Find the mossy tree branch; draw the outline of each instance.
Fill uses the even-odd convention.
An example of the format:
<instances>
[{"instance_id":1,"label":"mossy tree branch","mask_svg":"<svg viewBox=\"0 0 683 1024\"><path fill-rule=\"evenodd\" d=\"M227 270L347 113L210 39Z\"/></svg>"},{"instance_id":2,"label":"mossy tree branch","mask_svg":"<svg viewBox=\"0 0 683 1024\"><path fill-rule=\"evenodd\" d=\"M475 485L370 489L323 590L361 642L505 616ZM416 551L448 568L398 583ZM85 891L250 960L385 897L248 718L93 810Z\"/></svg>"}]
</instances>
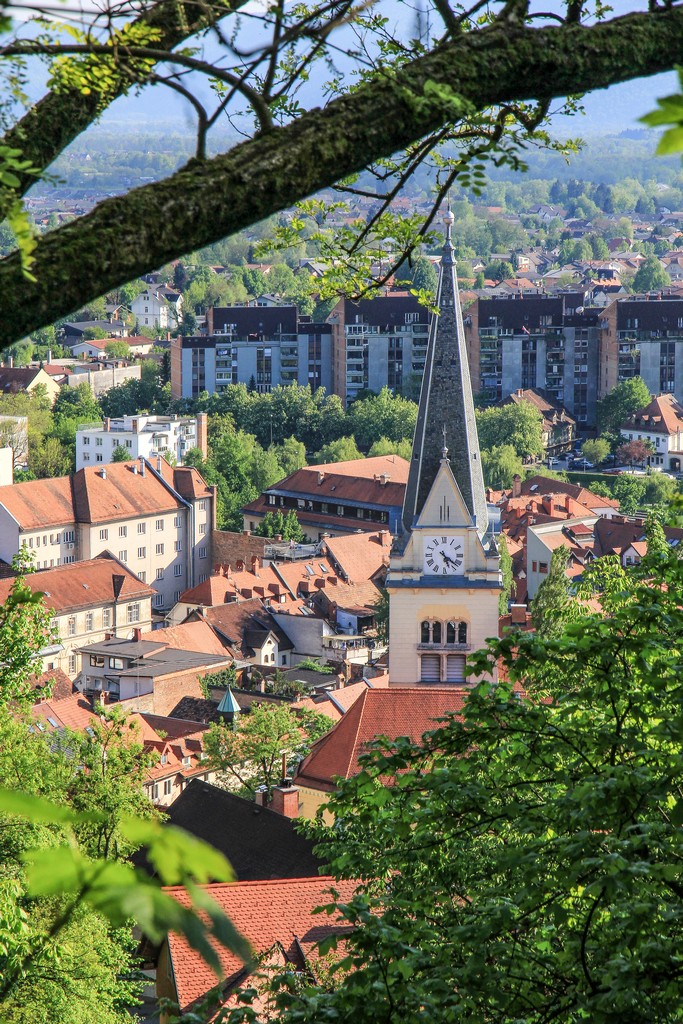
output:
<instances>
[{"instance_id":1,"label":"mossy tree branch","mask_svg":"<svg viewBox=\"0 0 683 1024\"><path fill-rule=\"evenodd\" d=\"M77 309L95 297L178 256L228 236L363 168L368 162L396 152L453 119L453 93L479 109L515 101L555 97L607 87L612 84L664 71L683 61L683 7L648 13L632 14L588 27L577 25L506 29L495 26L460 35L395 72L331 102L325 109L312 109L286 126L254 138L209 161L193 161L171 177L101 203L92 213L43 237L35 250L35 284L23 277L16 254L0 262L0 345L9 343Z\"/></svg>"}]
</instances>

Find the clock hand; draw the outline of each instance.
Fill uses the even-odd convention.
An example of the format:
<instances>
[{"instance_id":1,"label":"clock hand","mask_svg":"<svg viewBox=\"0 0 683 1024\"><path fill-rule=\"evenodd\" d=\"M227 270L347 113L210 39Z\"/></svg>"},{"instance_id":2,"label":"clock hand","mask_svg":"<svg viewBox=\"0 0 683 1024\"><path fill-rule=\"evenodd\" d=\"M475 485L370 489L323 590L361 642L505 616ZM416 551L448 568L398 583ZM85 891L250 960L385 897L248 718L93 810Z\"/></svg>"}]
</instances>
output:
<instances>
[{"instance_id":1,"label":"clock hand","mask_svg":"<svg viewBox=\"0 0 683 1024\"><path fill-rule=\"evenodd\" d=\"M456 565L455 564L454 560L449 557L444 551L440 551L439 554L443 557L444 561L452 565Z\"/></svg>"}]
</instances>

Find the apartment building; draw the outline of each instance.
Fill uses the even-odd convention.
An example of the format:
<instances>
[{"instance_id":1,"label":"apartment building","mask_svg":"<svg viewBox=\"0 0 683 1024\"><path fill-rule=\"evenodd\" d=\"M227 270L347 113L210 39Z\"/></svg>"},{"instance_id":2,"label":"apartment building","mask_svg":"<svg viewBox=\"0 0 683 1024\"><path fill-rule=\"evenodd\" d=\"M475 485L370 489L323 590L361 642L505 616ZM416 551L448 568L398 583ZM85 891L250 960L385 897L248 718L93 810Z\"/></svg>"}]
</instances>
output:
<instances>
[{"instance_id":1,"label":"apartment building","mask_svg":"<svg viewBox=\"0 0 683 1024\"><path fill-rule=\"evenodd\" d=\"M424 369L427 346L430 314L427 308L419 304L413 295L390 295L357 302L342 298L328 317L331 328L333 371L332 390L347 404L355 399L359 392L368 388L376 392L386 385L397 392L418 391Z\"/></svg>"},{"instance_id":2,"label":"apartment building","mask_svg":"<svg viewBox=\"0 0 683 1024\"><path fill-rule=\"evenodd\" d=\"M171 467L160 455L154 459L87 467L70 476L26 482L0 488L0 558L8 563L23 545L34 554L37 568L43 569L91 559L108 550L154 590L153 610L168 611L178 600L181 593L211 573L211 537L215 522L215 490L207 485L196 470L189 467Z\"/></svg>"},{"instance_id":3,"label":"apartment building","mask_svg":"<svg viewBox=\"0 0 683 1024\"><path fill-rule=\"evenodd\" d=\"M101 425L80 427L76 434L76 467L77 471L88 465L111 463L113 454L117 447L124 447L130 459L144 458L148 460L158 455L168 459L170 455L178 465L182 465L185 454L191 449L200 448L205 459L207 457L208 417L206 413L200 413L196 418L184 417L140 415L117 418L105 418Z\"/></svg>"},{"instance_id":4,"label":"apartment building","mask_svg":"<svg viewBox=\"0 0 683 1024\"><path fill-rule=\"evenodd\" d=\"M295 383L316 389L321 386L330 391L332 384L331 359L331 325L312 323L310 318L299 315L296 306L241 306L217 307L206 311L206 336L180 337L171 340L171 387L173 398L197 397L202 392L219 393L231 384L241 383L253 385L258 392L268 392L275 386Z\"/></svg>"},{"instance_id":5,"label":"apartment building","mask_svg":"<svg viewBox=\"0 0 683 1024\"><path fill-rule=\"evenodd\" d=\"M580 291L566 294L480 298L468 309L465 324L473 387L490 405L521 389L542 389L555 403L563 405L580 427L595 425L597 401L622 381L641 375L653 394L669 393L683 401L683 299L674 294L658 293L643 297L615 299L604 308L588 307L586 293Z\"/></svg>"},{"instance_id":6,"label":"apartment building","mask_svg":"<svg viewBox=\"0 0 683 1024\"><path fill-rule=\"evenodd\" d=\"M61 669L73 682L81 672L80 646L102 641L108 636L129 637L133 628L151 629L154 591L108 551L98 557L29 574L24 582L35 593L43 593L45 604L52 612L53 643L41 653L44 672ZM14 578L0 579L0 603L5 603L14 583Z\"/></svg>"},{"instance_id":7,"label":"apartment building","mask_svg":"<svg viewBox=\"0 0 683 1024\"><path fill-rule=\"evenodd\" d=\"M164 329L177 327L181 319L183 299L181 294L174 289L164 285L149 285L131 302L131 311L140 325Z\"/></svg>"}]
</instances>

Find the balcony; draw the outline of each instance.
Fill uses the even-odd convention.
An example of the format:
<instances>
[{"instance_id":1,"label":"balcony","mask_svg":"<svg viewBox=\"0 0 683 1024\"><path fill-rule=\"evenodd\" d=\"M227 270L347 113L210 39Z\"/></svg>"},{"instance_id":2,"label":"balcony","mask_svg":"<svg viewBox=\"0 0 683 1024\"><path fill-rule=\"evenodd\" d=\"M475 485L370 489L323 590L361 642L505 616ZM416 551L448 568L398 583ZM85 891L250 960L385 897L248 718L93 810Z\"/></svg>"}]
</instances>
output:
<instances>
[{"instance_id":1,"label":"balcony","mask_svg":"<svg viewBox=\"0 0 683 1024\"><path fill-rule=\"evenodd\" d=\"M426 652L468 652L472 650L472 645L468 643L444 643L418 643L416 650Z\"/></svg>"}]
</instances>

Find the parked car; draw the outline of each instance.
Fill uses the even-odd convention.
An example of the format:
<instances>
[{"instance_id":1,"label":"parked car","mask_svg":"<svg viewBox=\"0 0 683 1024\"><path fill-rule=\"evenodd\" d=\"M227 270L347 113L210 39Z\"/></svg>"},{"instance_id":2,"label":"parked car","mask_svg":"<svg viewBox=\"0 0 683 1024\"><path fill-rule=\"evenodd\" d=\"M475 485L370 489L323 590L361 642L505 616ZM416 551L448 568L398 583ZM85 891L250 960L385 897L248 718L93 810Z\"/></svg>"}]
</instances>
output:
<instances>
[{"instance_id":1,"label":"parked car","mask_svg":"<svg viewBox=\"0 0 683 1024\"><path fill-rule=\"evenodd\" d=\"M577 458L572 461L571 466L572 469L583 470L593 469L595 465L583 457L581 458Z\"/></svg>"}]
</instances>

